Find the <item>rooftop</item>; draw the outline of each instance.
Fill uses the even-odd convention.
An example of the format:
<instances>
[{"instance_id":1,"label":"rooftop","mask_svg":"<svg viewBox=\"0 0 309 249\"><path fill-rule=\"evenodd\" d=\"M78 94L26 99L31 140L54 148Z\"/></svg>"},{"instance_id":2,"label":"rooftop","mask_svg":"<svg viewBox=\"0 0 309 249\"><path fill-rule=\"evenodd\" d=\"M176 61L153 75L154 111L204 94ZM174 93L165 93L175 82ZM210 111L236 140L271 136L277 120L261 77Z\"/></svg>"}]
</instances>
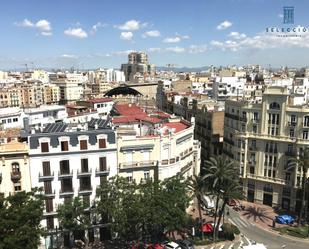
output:
<instances>
[{"instance_id":1,"label":"rooftop","mask_svg":"<svg viewBox=\"0 0 309 249\"><path fill-rule=\"evenodd\" d=\"M20 152L27 152L28 150L28 145L24 143L21 143L17 141L11 141L11 142L3 144L0 145L0 153Z\"/></svg>"},{"instance_id":2,"label":"rooftop","mask_svg":"<svg viewBox=\"0 0 309 249\"><path fill-rule=\"evenodd\" d=\"M93 99L87 100L87 102L94 103L102 103L107 102L111 102L114 100L111 98L96 98L98 99Z\"/></svg>"}]
</instances>

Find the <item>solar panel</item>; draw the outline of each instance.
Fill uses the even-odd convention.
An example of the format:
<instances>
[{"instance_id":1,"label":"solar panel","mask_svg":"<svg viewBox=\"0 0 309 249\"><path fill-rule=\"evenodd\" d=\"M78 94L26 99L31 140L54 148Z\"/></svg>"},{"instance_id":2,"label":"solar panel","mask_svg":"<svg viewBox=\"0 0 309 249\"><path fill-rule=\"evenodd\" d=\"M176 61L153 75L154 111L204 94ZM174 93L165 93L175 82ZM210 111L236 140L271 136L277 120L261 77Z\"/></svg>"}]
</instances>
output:
<instances>
[{"instance_id":1,"label":"solar panel","mask_svg":"<svg viewBox=\"0 0 309 249\"><path fill-rule=\"evenodd\" d=\"M60 132L64 132L67 126L66 124L60 123L50 123L52 124L47 124L47 125L43 131L43 133L49 133Z\"/></svg>"}]
</instances>

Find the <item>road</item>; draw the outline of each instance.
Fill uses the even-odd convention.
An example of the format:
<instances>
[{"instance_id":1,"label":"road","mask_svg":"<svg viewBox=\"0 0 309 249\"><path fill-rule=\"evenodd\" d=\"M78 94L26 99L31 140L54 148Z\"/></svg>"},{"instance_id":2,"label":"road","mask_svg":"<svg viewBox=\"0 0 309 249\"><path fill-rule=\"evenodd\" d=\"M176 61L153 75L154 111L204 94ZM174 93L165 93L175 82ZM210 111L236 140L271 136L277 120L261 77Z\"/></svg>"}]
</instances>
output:
<instances>
[{"instance_id":1,"label":"road","mask_svg":"<svg viewBox=\"0 0 309 249\"><path fill-rule=\"evenodd\" d=\"M268 249L283 249L281 248L290 249L309 249L309 241L301 241L301 239L295 239L284 237L276 233L271 232L263 229L256 225L240 217L240 215L236 212L230 208L229 220L233 223L239 228L245 239L249 238L249 243L253 241L264 244ZM241 240L244 241L244 239ZM233 247L236 248L238 247Z\"/></svg>"}]
</instances>

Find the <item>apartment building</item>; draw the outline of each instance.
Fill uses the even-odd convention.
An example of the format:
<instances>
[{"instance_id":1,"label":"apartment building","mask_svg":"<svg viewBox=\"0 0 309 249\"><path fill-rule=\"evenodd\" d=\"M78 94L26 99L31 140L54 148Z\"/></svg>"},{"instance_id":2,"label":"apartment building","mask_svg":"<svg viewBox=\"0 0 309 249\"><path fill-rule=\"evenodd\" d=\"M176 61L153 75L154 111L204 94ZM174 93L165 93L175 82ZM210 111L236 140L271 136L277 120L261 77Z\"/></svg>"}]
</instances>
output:
<instances>
[{"instance_id":1,"label":"apartment building","mask_svg":"<svg viewBox=\"0 0 309 249\"><path fill-rule=\"evenodd\" d=\"M28 145L14 140L9 142L0 144L0 192L6 197L19 191L31 191L30 171L29 166Z\"/></svg>"},{"instance_id":2,"label":"apartment building","mask_svg":"<svg viewBox=\"0 0 309 249\"><path fill-rule=\"evenodd\" d=\"M116 128L117 138L118 170L119 175L125 177L130 181L142 182L151 179L157 179L162 180L180 173L187 177L198 174L200 170L200 143L194 139L194 125L186 121L179 118L174 118L166 119L166 116L159 113L149 114L145 113L139 106L125 104L123 105L116 105L114 112L120 116L114 116L112 120Z\"/></svg>"},{"instance_id":3,"label":"apartment building","mask_svg":"<svg viewBox=\"0 0 309 249\"><path fill-rule=\"evenodd\" d=\"M253 99L250 101L236 100L230 100L226 101L225 109L224 132L224 145L223 152L230 157L236 160L240 167L240 174L245 192L249 201L266 204L272 206L277 206L287 209L298 211L301 205L300 194L300 189L302 177L302 173L301 168L291 169L288 166L288 159L292 156L297 156L300 151L309 146L309 109L308 105L302 105L298 104L297 95L290 95L286 87L270 86L265 89L262 97L262 101L258 103Z\"/></svg>"},{"instance_id":4,"label":"apartment building","mask_svg":"<svg viewBox=\"0 0 309 249\"><path fill-rule=\"evenodd\" d=\"M41 224L49 229L54 229L59 223L55 217L58 205L70 200L74 197L80 196L89 207L95 198L96 188L110 177L117 175L117 151L114 131L111 129L107 120L93 119L81 129L61 123L51 124L47 125L43 131L28 135L31 182L32 187L41 187L44 189L45 199L44 219Z\"/></svg>"},{"instance_id":5,"label":"apartment building","mask_svg":"<svg viewBox=\"0 0 309 249\"><path fill-rule=\"evenodd\" d=\"M108 115L109 115L110 111L111 111L114 104L114 100L111 98L93 98L95 99L91 99L83 101L79 101L75 104L85 106L92 109L96 110L99 114L100 116L105 117Z\"/></svg>"}]
</instances>

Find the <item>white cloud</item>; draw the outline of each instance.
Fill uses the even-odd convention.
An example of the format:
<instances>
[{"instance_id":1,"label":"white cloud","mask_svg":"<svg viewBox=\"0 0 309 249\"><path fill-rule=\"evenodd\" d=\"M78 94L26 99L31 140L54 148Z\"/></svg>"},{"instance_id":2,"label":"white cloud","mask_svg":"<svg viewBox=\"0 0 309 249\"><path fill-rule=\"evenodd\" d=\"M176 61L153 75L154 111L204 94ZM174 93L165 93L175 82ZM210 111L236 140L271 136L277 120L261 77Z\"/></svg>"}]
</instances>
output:
<instances>
[{"instance_id":1,"label":"white cloud","mask_svg":"<svg viewBox=\"0 0 309 249\"><path fill-rule=\"evenodd\" d=\"M107 26L107 24L105 23L98 22L94 25L93 25L90 32L91 34L95 34L98 30L99 28L103 28Z\"/></svg>"},{"instance_id":2,"label":"white cloud","mask_svg":"<svg viewBox=\"0 0 309 249\"><path fill-rule=\"evenodd\" d=\"M86 32L81 28L70 28L66 30L65 29L64 34L70 36L77 38L84 39L82 38L87 38L88 36Z\"/></svg>"},{"instance_id":3,"label":"white cloud","mask_svg":"<svg viewBox=\"0 0 309 249\"><path fill-rule=\"evenodd\" d=\"M148 51L151 52L160 52L161 50L161 48L149 48Z\"/></svg>"},{"instance_id":4,"label":"white cloud","mask_svg":"<svg viewBox=\"0 0 309 249\"><path fill-rule=\"evenodd\" d=\"M237 32L230 32L228 36L232 38L233 39L239 40L242 39L246 38L246 34Z\"/></svg>"},{"instance_id":5,"label":"white cloud","mask_svg":"<svg viewBox=\"0 0 309 249\"><path fill-rule=\"evenodd\" d=\"M278 18L282 19L283 18L283 14L278 14L278 16L277 14Z\"/></svg>"},{"instance_id":6,"label":"white cloud","mask_svg":"<svg viewBox=\"0 0 309 249\"><path fill-rule=\"evenodd\" d=\"M185 52L185 49L183 47L179 47L178 46L174 47L169 47L165 49L166 51L170 52L181 53Z\"/></svg>"},{"instance_id":7,"label":"white cloud","mask_svg":"<svg viewBox=\"0 0 309 249\"><path fill-rule=\"evenodd\" d=\"M225 21L219 24L216 28L219 30L223 30L228 28L232 26L232 23L226 20Z\"/></svg>"},{"instance_id":8,"label":"white cloud","mask_svg":"<svg viewBox=\"0 0 309 249\"><path fill-rule=\"evenodd\" d=\"M73 54L62 54L61 57L63 58L67 58L74 59L78 58L78 56Z\"/></svg>"},{"instance_id":9,"label":"white cloud","mask_svg":"<svg viewBox=\"0 0 309 249\"><path fill-rule=\"evenodd\" d=\"M177 43L181 41L181 38L177 36L175 37L169 37L164 39L163 42L166 43Z\"/></svg>"},{"instance_id":10,"label":"white cloud","mask_svg":"<svg viewBox=\"0 0 309 249\"><path fill-rule=\"evenodd\" d=\"M120 51L114 52L111 54L120 55L122 56L123 55L128 55L128 54L136 51L133 50L127 50L123 51Z\"/></svg>"},{"instance_id":11,"label":"white cloud","mask_svg":"<svg viewBox=\"0 0 309 249\"><path fill-rule=\"evenodd\" d=\"M157 30L153 30L145 32L142 36L145 38L148 37L159 37L161 35L159 31Z\"/></svg>"},{"instance_id":12,"label":"white cloud","mask_svg":"<svg viewBox=\"0 0 309 249\"><path fill-rule=\"evenodd\" d=\"M134 20L130 20L126 22L122 25L115 25L115 27L121 30L125 30L130 31L139 30L139 29L147 26L147 23L142 23L139 21L137 21L133 19Z\"/></svg>"},{"instance_id":13,"label":"white cloud","mask_svg":"<svg viewBox=\"0 0 309 249\"><path fill-rule=\"evenodd\" d=\"M44 19L40 20L34 25L37 27L37 28L43 31L50 31L51 29L51 27L50 22Z\"/></svg>"},{"instance_id":14,"label":"white cloud","mask_svg":"<svg viewBox=\"0 0 309 249\"><path fill-rule=\"evenodd\" d=\"M201 44L203 45L193 45L189 46L189 48L187 50L188 53L204 53L208 50L208 46L205 44Z\"/></svg>"},{"instance_id":15,"label":"white cloud","mask_svg":"<svg viewBox=\"0 0 309 249\"><path fill-rule=\"evenodd\" d=\"M121 32L120 37L122 40L132 40L133 36L133 33L131 32Z\"/></svg>"},{"instance_id":16,"label":"white cloud","mask_svg":"<svg viewBox=\"0 0 309 249\"><path fill-rule=\"evenodd\" d=\"M302 35L297 37L293 36L285 37L281 37L280 34L274 33L275 34L264 32L263 32L251 37L246 37L242 39L236 40L217 41L215 40L211 41L210 45L215 48L221 49L223 51L237 51L245 49L266 49L287 48L309 48L309 34L303 32L303 34L296 32L291 35ZM298 26L301 30L302 27Z\"/></svg>"},{"instance_id":17,"label":"white cloud","mask_svg":"<svg viewBox=\"0 0 309 249\"><path fill-rule=\"evenodd\" d=\"M31 21L26 18L20 23L15 23L16 27L17 26L28 28L34 28L39 30L41 35L46 36L51 36L52 34L51 29L52 31L51 25L49 21L45 19L42 19L38 21L35 23Z\"/></svg>"},{"instance_id":18,"label":"white cloud","mask_svg":"<svg viewBox=\"0 0 309 249\"><path fill-rule=\"evenodd\" d=\"M42 30L41 35L46 36L51 36L52 34L52 32L47 32L43 31Z\"/></svg>"},{"instance_id":19,"label":"white cloud","mask_svg":"<svg viewBox=\"0 0 309 249\"><path fill-rule=\"evenodd\" d=\"M34 27L34 23L29 20L26 18L21 22L20 23L18 22L15 23L16 26L25 27Z\"/></svg>"}]
</instances>

